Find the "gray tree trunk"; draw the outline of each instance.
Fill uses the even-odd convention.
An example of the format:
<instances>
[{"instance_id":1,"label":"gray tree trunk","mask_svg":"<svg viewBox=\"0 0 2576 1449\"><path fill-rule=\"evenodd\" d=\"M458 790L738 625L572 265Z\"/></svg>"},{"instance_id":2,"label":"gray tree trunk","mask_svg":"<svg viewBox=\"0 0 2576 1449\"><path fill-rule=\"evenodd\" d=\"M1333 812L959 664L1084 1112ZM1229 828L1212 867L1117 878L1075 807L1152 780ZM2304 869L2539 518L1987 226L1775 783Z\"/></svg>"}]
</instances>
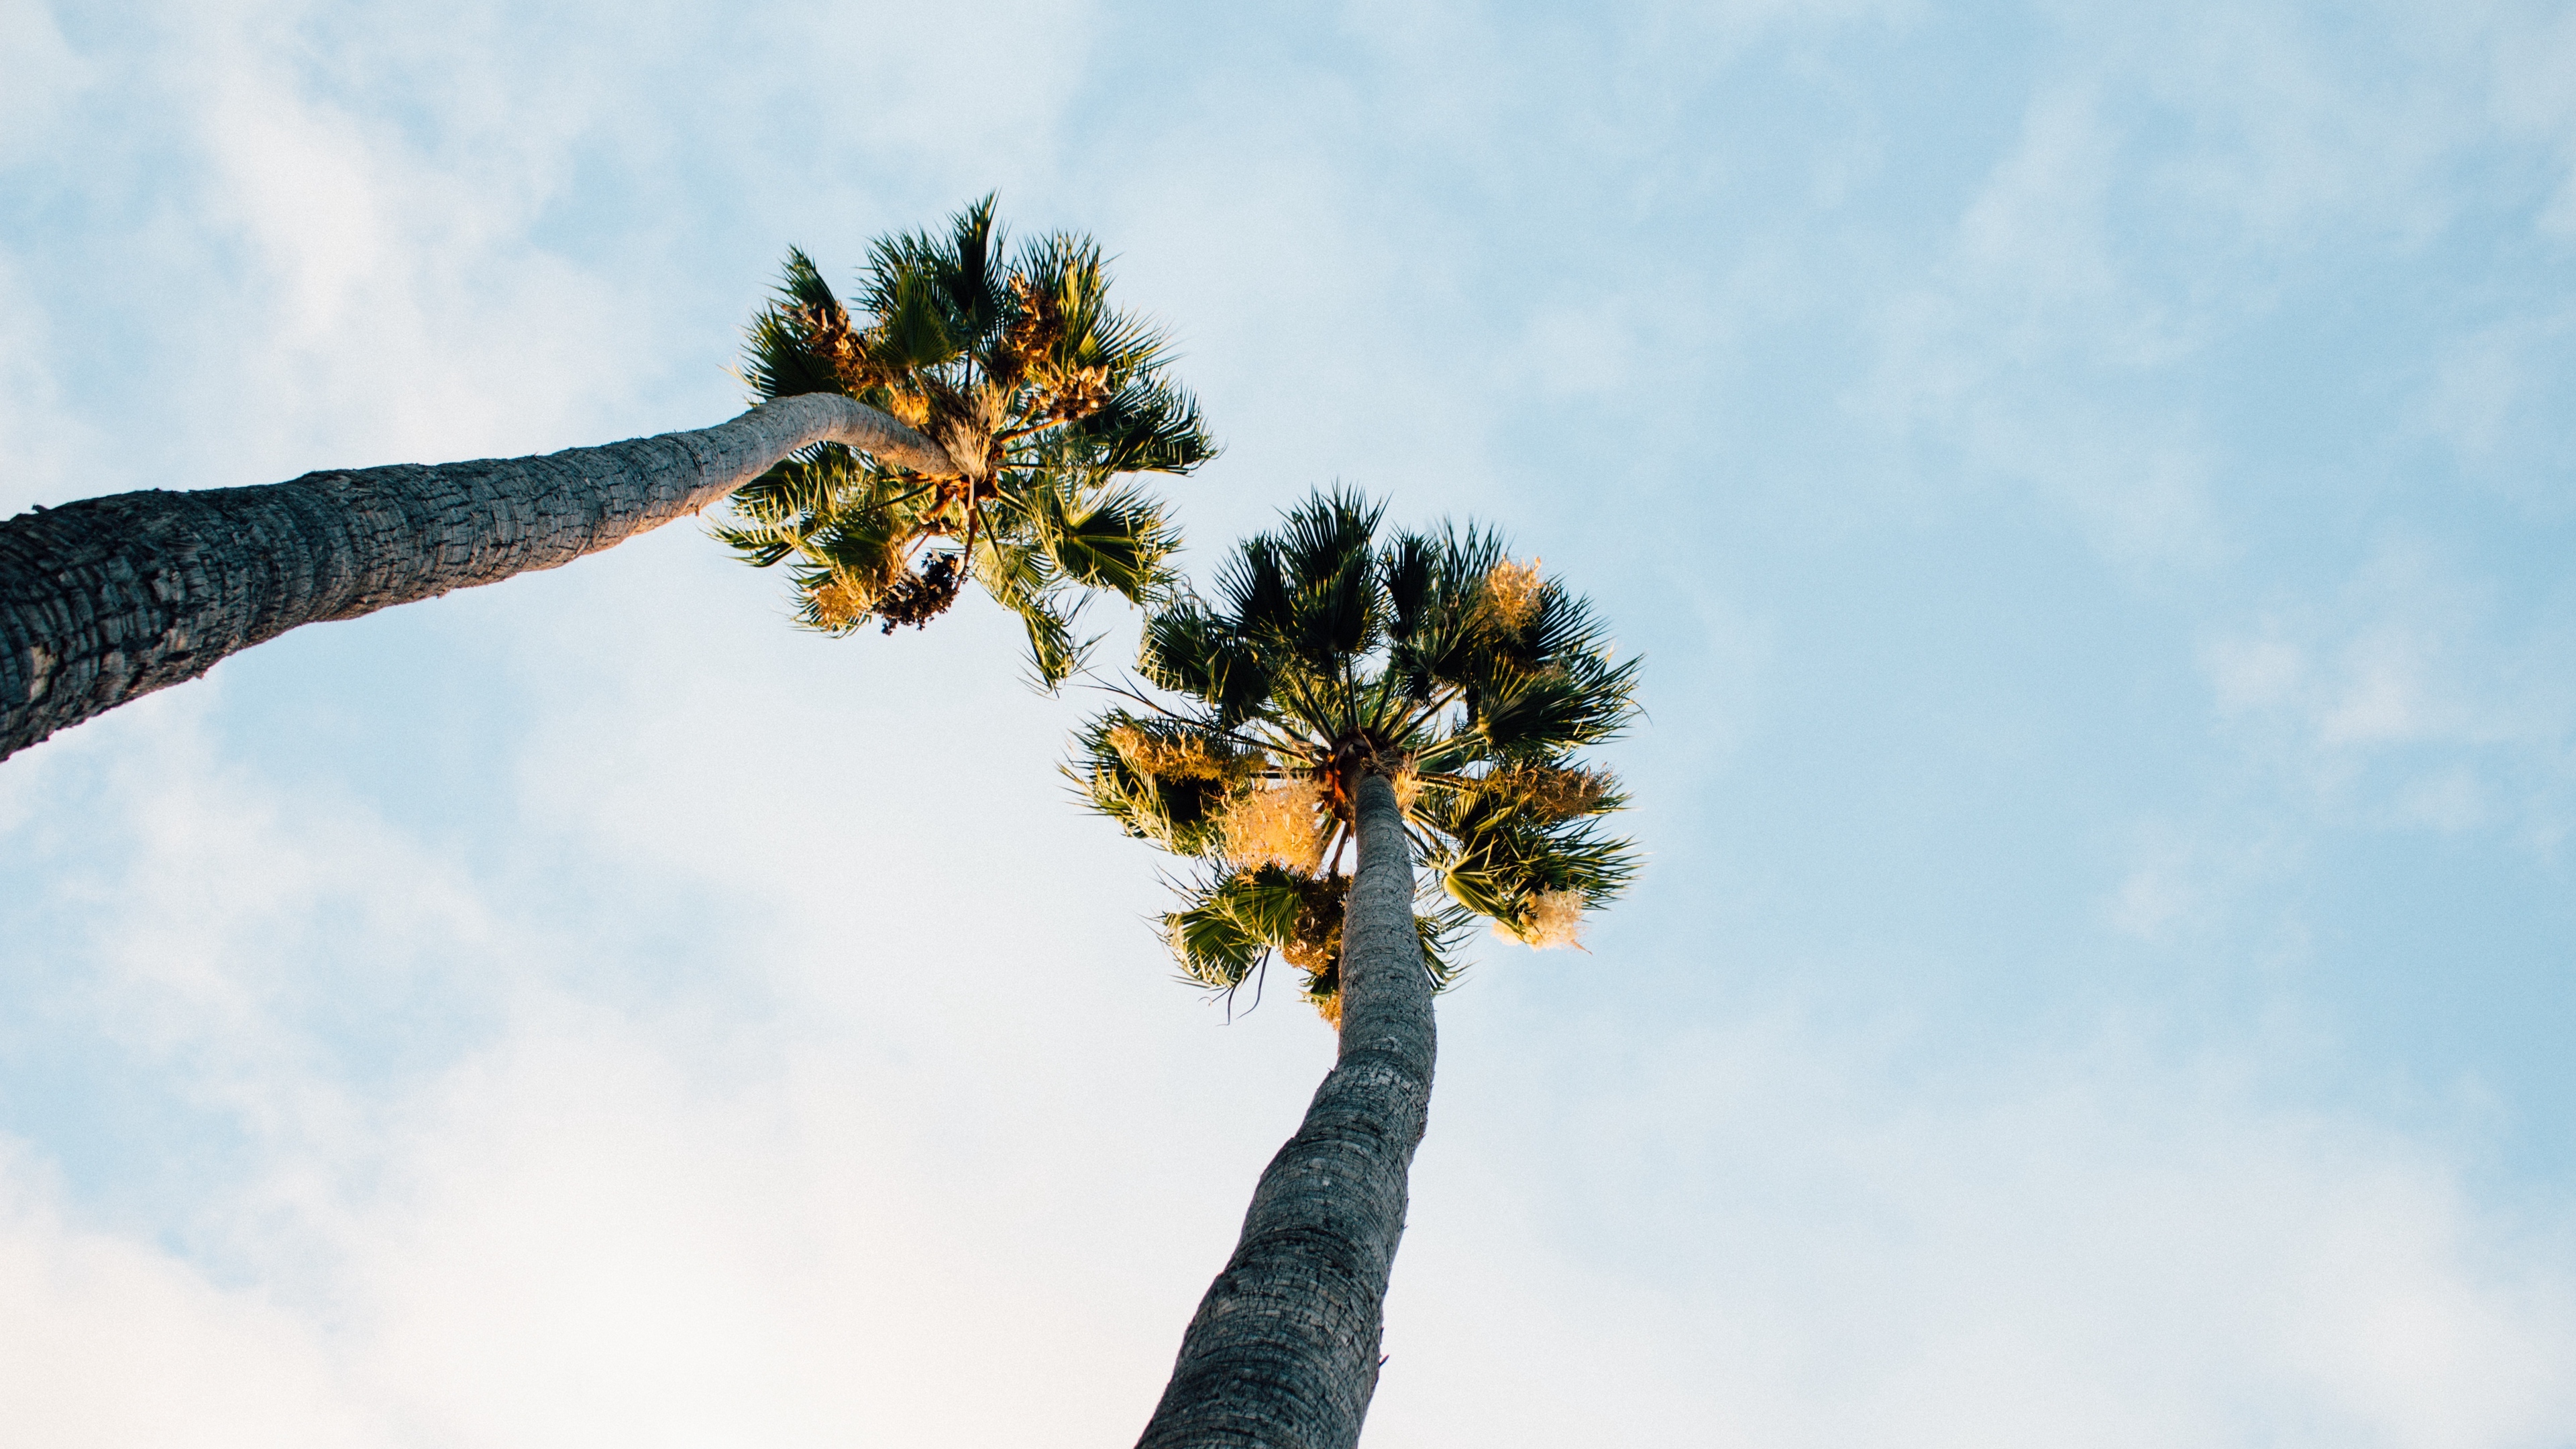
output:
<instances>
[{"instance_id":1,"label":"gray tree trunk","mask_svg":"<svg viewBox=\"0 0 2576 1449\"><path fill-rule=\"evenodd\" d=\"M312 473L283 484L183 492L144 490L37 510L0 524L0 758L143 694L200 676L222 658L306 623L339 620L564 563L708 506L805 445L836 440L894 464L944 476L958 471L938 445L880 412L836 394L807 394L774 400L719 426L534 457Z\"/></svg>"},{"instance_id":2,"label":"gray tree trunk","mask_svg":"<svg viewBox=\"0 0 2576 1449\"><path fill-rule=\"evenodd\" d=\"M1298 1130L1262 1174L1236 1250L1190 1322L1167 1389L1140 1442L1140 1449L1262 1446L1266 1449L1352 1449L1378 1379L1384 1296L1405 1220L1410 1163L1425 1129L1436 1049L1431 991L1413 915L1414 874L1409 842L1388 780L1368 772L1354 794L1358 859L1345 910L1341 987L1343 1004L1338 1057Z\"/></svg>"}]
</instances>

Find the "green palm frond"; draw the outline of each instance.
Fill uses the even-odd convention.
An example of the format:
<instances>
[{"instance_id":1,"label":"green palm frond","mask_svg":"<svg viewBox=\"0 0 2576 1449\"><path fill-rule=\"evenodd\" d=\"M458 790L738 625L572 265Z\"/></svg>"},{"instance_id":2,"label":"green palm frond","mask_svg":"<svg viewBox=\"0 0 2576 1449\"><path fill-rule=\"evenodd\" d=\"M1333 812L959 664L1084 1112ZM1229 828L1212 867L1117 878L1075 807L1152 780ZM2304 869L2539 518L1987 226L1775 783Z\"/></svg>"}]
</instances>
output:
<instances>
[{"instance_id":1,"label":"green palm frond","mask_svg":"<svg viewBox=\"0 0 2576 1449\"><path fill-rule=\"evenodd\" d=\"M1061 576L1089 589L1108 589L1140 605L1165 578L1165 565L1179 541L1159 501L1140 489L1125 488L1085 502L1079 479L1035 477L1027 486L1005 496L1005 501L1025 516L1030 533Z\"/></svg>"},{"instance_id":2,"label":"green palm frond","mask_svg":"<svg viewBox=\"0 0 2576 1449\"><path fill-rule=\"evenodd\" d=\"M1590 655L1532 668L1499 662L1484 671L1470 712L1472 727L1497 757L1521 760L1540 758L1564 748L1598 743L1615 735L1629 719L1637 661L1610 666Z\"/></svg>"},{"instance_id":3,"label":"green palm frond","mask_svg":"<svg viewBox=\"0 0 2576 1449\"><path fill-rule=\"evenodd\" d=\"M1165 935L1188 980L1227 991L1239 986L1267 953L1275 951L1303 975L1307 998L1337 1011L1343 898L1348 882L1344 877L1309 877L1271 864L1257 868L1225 870L1183 889L1188 904L1164 917Z\"/></svg>"},{"instance_id":4,"label":"green palm frond","mask_svg":"<svg viewBox=\"0 0 2576 1449\"><path fill-rule=\"evenodd\" d=\"M1198 701L1211 709L1214 729L1232 729L1251 719L1273 693L1271 672L1238 628L1186 596L1147 617L1137 668L1147 681L1164 690Z\"/></svg>"},{"instance_id":5,"label":"green palm frond","mask_svg":"<svg viewBox=\"0 0 2576 1449\"><path fill-rule=\"evenodd\" d=\"M761 399L837 390L836 374L828 359L810 345L815 332L846 325L846 312L808 255L791 247L774 300L757 314L749 328L743 376Z\"/></svg>"}]
</instances>

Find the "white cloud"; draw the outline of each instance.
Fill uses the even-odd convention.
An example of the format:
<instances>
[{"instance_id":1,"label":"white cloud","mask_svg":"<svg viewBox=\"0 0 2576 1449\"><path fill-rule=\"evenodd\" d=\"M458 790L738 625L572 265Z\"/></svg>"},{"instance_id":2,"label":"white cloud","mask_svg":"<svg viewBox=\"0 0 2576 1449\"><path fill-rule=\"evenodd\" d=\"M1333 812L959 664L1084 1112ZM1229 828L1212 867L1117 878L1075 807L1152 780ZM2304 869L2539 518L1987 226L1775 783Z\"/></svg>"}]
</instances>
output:
<instances>
[{"instance_id":1,"label":"white cloud","mask_svg":"<svg viewBox=\"0 0 2576 1449\"><path fill-rule=\"evenodd\" d=\"M0 166L20 161L37 149L37 139L57 109L95 80L93 70L72 52L49 5L33 0L15 0L0 10L0 64L12 78L5 94L0 94Z\"/></svg>"},{"instance_id":2,"label":"white cloud","mask_svg":"<svg viewBox=\"0 0 2576 1449\"><path fill-rule=\"evenodd\" d=\"M2560 240L2576 238L2576 18L2545 4L2527 9L2489 31L2494 80L2487 93L2495 113L2508 128L2538 141L2551 155L2560 179L2540 216L2541 224Z\"/></svg>"},{"instance_id":3,"label":"white cloud","mask_svg":"<svg viewBox=\"0 0 2576 1449\"><path fill-rule=\"evenodd\" d=\"M2563 383L2576 359L2576 310L2561 308L2523 315L2445 339L2415 406L2417 427L2446 444L2464 475L2525 506L2539 523L2562 522L2576 514L2576 426L2565 417Z\"/></svg>"},{"instance_id":4,"label":"white cloud","mask_svg":"<svg viewBox=\"0 0 2576 1449\"><path fill-rule=\"evenodd\" d=\"M2391 543L2364 564L2334 597L2280 610L2260 623L2214 636L2201 654L2222 717L2304 793L2367 819L2452 833L2484 826L2500 826L2545 853L2564 835L2576 804L2576 688L2568 684L2567 663L2576 635L2548 598L2511 608L2427 546Z\"/></svg>"},{"instance_id":5,"label":"white cloud","mask_svg":"<svg viewBox=\"0 0 2576 1449\"><path fill-rule=\"evenodd\" d=\"M40 499L59 501L79 493L78 467L97 445L97 434L63 412L61 390L46 360L54 340L49 314L28 291L9 258L0 254L0 453L11 459L11 467L0 475L0 517L13 516Z\"/></svg>"},{"instance_id":6,"label":"white cloud","mask_svg":"<svg viewBox=\"0 0 2576 1449\"><path fill-rule=\"evenodd\" d=\"M1927 435L1963 452L1974 473L2029 486L2082 521L2096 546L2126 564L2205 561L2218 542L2208 494L2216 464L2191 409L2164 400L2153 381L2205 345L2210 318L2172 307L2126 254L2109 211L2124 139L2108 119L2095 85L2068 82L2042 90L2027 103L2019 139L1961 213L1927 283L1889 300L1875 375L1853 405L1906 435Z\"/></svg>"},{"instance_id":7,"label":"white cloud","mask_svg":"<svg viewBox=\"0 0 2576 1449\"><path fill-rule=\"evenodd\" d=\"M17 1143L0 1143L0 1326L0 1416L17 1442L66 1446L154 1444L180 1449L366 1445L371 1427L342 1395L327 1332L255 1293L223 1290L186 1263L128 1235L100 1231L68 1221L39 1158Z\"/></svg>"},{"instance_id":8,"label":"white cloud","mask_svg":"<svg viewBox=\"0 0 2576 1449\"><path fill-rule=\"evenodd\" d=\"M1435 1109L1432 1180L1417 1199L1378 1434L1426 1442L1603 1437L1628 1442L2031 1444L2326 1443L2389 1445L2545 1444L2576 1431L2576 1402L2558 1370L2576 1350L2576 1285L2561 1241L2470 1207L2450 1164L2355 1125L2266 1104L2225 1067L2182 1068L2105 1041L2068 1055L2014 1053L1926 1078L1857 1049L1854 1026L1780 1017L1749 1027L1620 1047L1633 1032L1593 1022L1510 1062L1451 1031L1450 1107ZM1594 1082L1580 1102L1548 1100L1563 1082ZM1506 1100L1460 1105L1478 1090Z\"/></svg>"}]
</instances>

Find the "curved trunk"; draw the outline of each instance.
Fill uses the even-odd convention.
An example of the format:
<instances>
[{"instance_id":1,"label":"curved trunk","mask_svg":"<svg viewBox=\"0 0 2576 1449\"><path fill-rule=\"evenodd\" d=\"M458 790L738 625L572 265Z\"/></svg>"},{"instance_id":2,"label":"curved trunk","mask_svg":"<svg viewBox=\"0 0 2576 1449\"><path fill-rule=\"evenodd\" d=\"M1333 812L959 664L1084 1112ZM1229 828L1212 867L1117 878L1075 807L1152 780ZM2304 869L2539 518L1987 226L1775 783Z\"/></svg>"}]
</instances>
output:
<instances>
[{"instance_id":1,"label":"curved trunk","mask_svg":"<svg viewBox=\"0 0 2576 1449\"><path fill-rule=\"evenodd\" d=\"M927 473L957 471L937 444L875 410L833 393L776 399L716 427L525 458L319 472L283 484L183 492L144 490L37 510L0 524L0 758L137 696L202 675L222 658L303 624L342 619L568 562L715 502L802 446L833 440Z\"/></svg>"},{"instance_id":2,"label":"curved trunk","mask_svg":"<svg viewBox=\"0 0 2576 1449\"><path fill-rule=\"evenodd\" d=\"M1173 1377L1140 1442L1140 1449L1257 1445L1275 1449L1347 1449L1355 1444L1377 1380L1384 1294L1404 1224L1410 1163L1425 1127L1436 1047L1429 980L1414 919L1411 848L1388 780L1365 773L1354 796L1359 858L1345 908L1339 1053L1297 1132L1264 1170L1233 1257L1205 1295L1185 1335Z\"/></svg>"}]
</instances>

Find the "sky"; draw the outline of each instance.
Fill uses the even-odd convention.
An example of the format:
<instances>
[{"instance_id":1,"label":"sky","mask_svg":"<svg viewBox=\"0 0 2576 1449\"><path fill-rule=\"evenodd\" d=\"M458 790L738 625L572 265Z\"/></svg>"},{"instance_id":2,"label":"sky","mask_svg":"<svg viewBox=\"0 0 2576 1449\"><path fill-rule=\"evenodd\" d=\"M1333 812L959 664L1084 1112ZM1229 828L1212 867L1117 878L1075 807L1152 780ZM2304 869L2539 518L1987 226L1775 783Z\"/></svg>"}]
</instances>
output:
<instances>
[{"instance_id":1,"label":"sky","mask_svg":"<svg viewBox=\"0 0 2576 1449\"><path fill-rule=\"evenodd\" d=\"M1907 4L718 6L0 2L0 513L123 490L268 483L320 468L517 455L721 422L744 403L727 367L790 244L847 282L876 234L935 223L990 189L1017 232L1088 231L1115 257L1119 297L1169 326L1225 456L1172 489L1197 570L1315 484L1359 485L1406 524L1475 517L1592 597L1644 669L1645 720L1604 755L1631 783L1645 872L1574 953L1488 943L1440 1011L1443 1051L1367 1443L1754 1446L2576 1446L2576 444L2576 15L2551 4ZM285 637L0 764L0 1441L66 1446L1077 1445L1137 1433L1266 1161L1331 1059L1331 1031L1285 993L1233 1015L1178 983L1154 936L1159 860L1073 804L1056 769L1092 694L1027 689L1012 621L974 598L923 632L832 640L793 629L785 590L685 522L566 568ZM1113 674L1133 622L1102 609Z\"/></svg>"}]
</instances>

